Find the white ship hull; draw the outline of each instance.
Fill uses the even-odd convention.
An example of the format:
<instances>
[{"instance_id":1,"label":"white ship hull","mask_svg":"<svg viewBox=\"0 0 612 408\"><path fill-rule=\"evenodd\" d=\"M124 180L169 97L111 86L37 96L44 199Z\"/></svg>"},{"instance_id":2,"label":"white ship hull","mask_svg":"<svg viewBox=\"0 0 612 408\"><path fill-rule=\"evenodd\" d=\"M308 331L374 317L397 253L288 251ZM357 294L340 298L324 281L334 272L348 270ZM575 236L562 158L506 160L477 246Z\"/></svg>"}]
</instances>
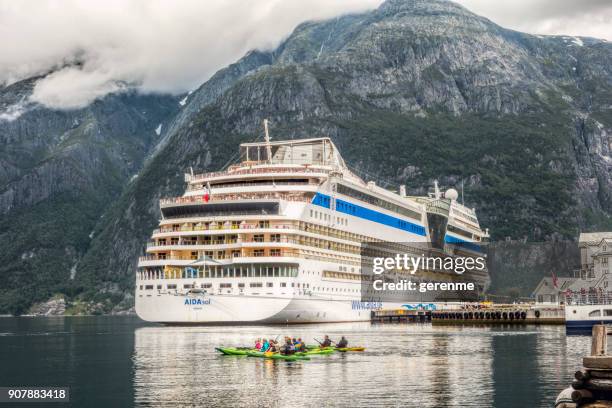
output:
<instances>
[{"instance_id":1,"label":"white ship hull","mask_svg":"<svg viewBox=\"0 0 612 408\"><path fill-rule=\"evenodd\" d=\"M612 305L608 304L581 304L579 305L566 305L565 310L565 316L566 328L568 331L583 332L590 332L593 325L600 324L612 326Z\"/></svg>"},{"instance_id":2,"label":"white ship hull","mask_svg":"<svg viewBox=\"0 0 612 408\"><path fill-rule=\"evenodd\" d=\"M284 298L274 297L229 295L197 296L190 296L165 294L160 296L154 295L137 299L136 304L136 312L141 319L152 322L171 324L251 324L259 323L278 324L318 323L333 322L366 321L370 319L371 309L359 308L362 303L357 300L341 300Z\"/></svg>"}]
</instances>

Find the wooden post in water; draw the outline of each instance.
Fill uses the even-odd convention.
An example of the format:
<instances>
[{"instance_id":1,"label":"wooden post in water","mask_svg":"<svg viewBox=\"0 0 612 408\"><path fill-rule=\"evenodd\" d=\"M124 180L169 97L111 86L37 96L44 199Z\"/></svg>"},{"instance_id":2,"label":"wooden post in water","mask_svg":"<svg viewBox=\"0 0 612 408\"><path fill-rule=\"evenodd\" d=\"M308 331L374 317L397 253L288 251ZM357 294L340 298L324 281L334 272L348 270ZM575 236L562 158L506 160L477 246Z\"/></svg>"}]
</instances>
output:
<instances>
[{"instance_id":1,"label":"wooden post in water","mask_svg":"<svg viewBox=\"0 0 612 408\"><path fill-rule=\"evenodd\" d=\"M557 398L557 403L556 407L560 407L608 408L612 408L612 356L607 356L607 327L602 324L592 326L592 333L591 354L583 358L583 369L576 372L572 386L562 391ZM568 403L568 399L572 401L573 405Z\"/></svg>"},{"instance_id":2,"label":"wooden post in water","mask_svg":"<svg viewBox=\"0 0 612 408\"><path fill-rule=\"evenodd\" d=\"M592 337L591 352L591 356L605 356L607 352L607 329L605 325L594 325L592 329Z\"/></svg>"}]
</instances>

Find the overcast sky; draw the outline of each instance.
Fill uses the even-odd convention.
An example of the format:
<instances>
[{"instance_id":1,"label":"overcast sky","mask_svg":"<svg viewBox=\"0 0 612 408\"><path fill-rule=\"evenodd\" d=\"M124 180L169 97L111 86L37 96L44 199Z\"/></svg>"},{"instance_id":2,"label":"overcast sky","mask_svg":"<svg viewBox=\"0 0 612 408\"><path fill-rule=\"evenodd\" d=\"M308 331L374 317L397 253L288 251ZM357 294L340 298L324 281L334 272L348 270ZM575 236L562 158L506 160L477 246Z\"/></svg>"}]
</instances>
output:
<instances>
[{"instance_id":1,"label":"overcast sky","mask_svg":"<svg viewBox=\"0 0 612 408\"><path fill-rule=\"evenodd\" d=\"M37 83L32 100L60 109L80 107L103 95L127 87L136 87L146 92L184 92L195 88L219 69L236 60L252 48L268 49L277 45L296 25L305 20L329 18L343 13L364 11L378 6L382 0L109 0L102 1L73 0L0 0L0 83L10 83L55 68L56 72ZM590 36L612 40L612 0L459 0L461 4L503 26L536 34L562 34ZM76 61L83 63L79 69L72 67L56 68Z\"/></svg>"}]
</instances>

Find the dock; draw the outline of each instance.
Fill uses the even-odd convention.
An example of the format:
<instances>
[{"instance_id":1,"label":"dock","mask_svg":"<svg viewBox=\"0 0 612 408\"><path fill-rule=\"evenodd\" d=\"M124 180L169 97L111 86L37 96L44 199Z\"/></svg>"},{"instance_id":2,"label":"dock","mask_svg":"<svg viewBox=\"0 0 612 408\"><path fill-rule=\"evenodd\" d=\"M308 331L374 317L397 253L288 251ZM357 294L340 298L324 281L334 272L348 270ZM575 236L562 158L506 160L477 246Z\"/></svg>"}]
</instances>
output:
<instances>
[{"instance_id":1,"label":"dock","mask_svg":"<svg viewBox=\"0 0 612 408\"><path fill-rule=\"evenodd\" d=\"M382 309L372 311L371 317L371 321L377 323L407 322L412 322L416 323L421 322L431 322L431 311L416 309L418 310L398 309Z\"/></svg>"},{"instance_id":2,"label":"dock","mask_svg":"<svg viewBox=\"0 0 612 408\"><path fill-rule=\"evenodd\" d=\"M557 306L537 307L530 305L501 304L478 308L448 309L437 310L432 313L432 323L443 324L550 324L554 325L561 324L565 324L565 316L563 307Z\"/></svg>"},{"instance_id":3,"label":"dock","mask_svg":"<svg viewBox=\"0 0 612 408\"><path fill-rule=\"evenodd\" d=\"M487 325L506 324L539 324L560 325L565 324L565 316L563 306L543 306L507 304L498 304L500 305L480 306L469 305L465 306L456 306L433 310L415 309L384 309L372 311L371 321L376 323L395 322L430 322L434 324L448 324L452 325L467 324L483 324Z\"/></svg>"}]
</instances>

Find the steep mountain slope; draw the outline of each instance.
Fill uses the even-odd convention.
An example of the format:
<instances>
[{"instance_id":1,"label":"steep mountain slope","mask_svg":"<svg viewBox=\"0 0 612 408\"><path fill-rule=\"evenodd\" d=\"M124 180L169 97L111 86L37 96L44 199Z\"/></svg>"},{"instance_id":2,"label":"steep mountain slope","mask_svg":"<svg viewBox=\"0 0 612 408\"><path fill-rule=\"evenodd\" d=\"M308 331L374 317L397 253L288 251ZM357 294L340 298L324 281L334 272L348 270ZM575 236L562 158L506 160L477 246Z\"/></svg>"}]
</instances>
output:
<instances>
[{"instance_id":1,"label":"steep mountain slope","mask_svg":"<svg viewBox=\"0 0 612 408\"><path fill-rule=\"evenodd\" d=\"M30 302L45 299L55 292L70 292L78 261L88 248L92 238L91 232L111 201L118 196L131 177L138 172L148 151L158 138L156 131L158 124L172 116L179 108L176 98L167 96L143 96L135 94L124 94L109 96L83 109L70 111L56 111L29 102L29 97L38 78L32 78L0 89L0 127L0 238L4 243L0 256L0 313L25 311Z\"/></svg>"},{"instance_id":2,"label":"steep mountain slope","mask_svg":"<svg viewBox=\"0 0 612 408\"><path fill-rule=\"evenodd\" d=\"M540 241L558 235L572 238L580 228L610 226L612 184L609 133L611 126L612 45L592 39L532 36L504 29L452 3L441 1L387 1L375 12L301 25L278 49L269 54L251 54L218 75L196 92L197 105L175 123L169 141L113 210L103 230L82 264L90 285L102 280L114 282L121 291L131 287L136 258L159 216L157 198L182 193L182 175L191 165L197 170L219 169L234 152L239 141L256 139L262 118L272 119L274 138L292 138L330 134L351 164L373 174L407 184L412 192L421 194L434 178L457 187L464 181L466 201L478 208L483 225L490 228L495 238L514 237ZM110 266L96 260L108 259Z\"/></svg>"},{"instance_id":3,"label":"steep mountain slope","mask_svg":"<svg viewBox=\"0 0 612 408\"><path fill-rule=\"evenodd\" d=\"M350 164L372 175L408 185L410 192L421 195L436 177L444 185L459 187L464 182L466 203L477 208L483 226L490 228L494 238L527 238L533 241L575 236L579 228L611 227L612 156L610 150L612 123L612 45L596 39L534 36L507 30L449 1L389 0L373 12L300 25L280 47L272 52L254 52L222 71L188 97L186 106L172 122L163 141L138 176L97 225L94 239L78 267L74 283L83 298L116 301L125 294L124 303L129 303L136 261L159 217L158 198L183 193L183 174L192 166L196 171L217 170L232 157L241 141L257 139L263 118L272 119L272 138L281 139L330 135Z\"/></svg>"}]
</instances>

